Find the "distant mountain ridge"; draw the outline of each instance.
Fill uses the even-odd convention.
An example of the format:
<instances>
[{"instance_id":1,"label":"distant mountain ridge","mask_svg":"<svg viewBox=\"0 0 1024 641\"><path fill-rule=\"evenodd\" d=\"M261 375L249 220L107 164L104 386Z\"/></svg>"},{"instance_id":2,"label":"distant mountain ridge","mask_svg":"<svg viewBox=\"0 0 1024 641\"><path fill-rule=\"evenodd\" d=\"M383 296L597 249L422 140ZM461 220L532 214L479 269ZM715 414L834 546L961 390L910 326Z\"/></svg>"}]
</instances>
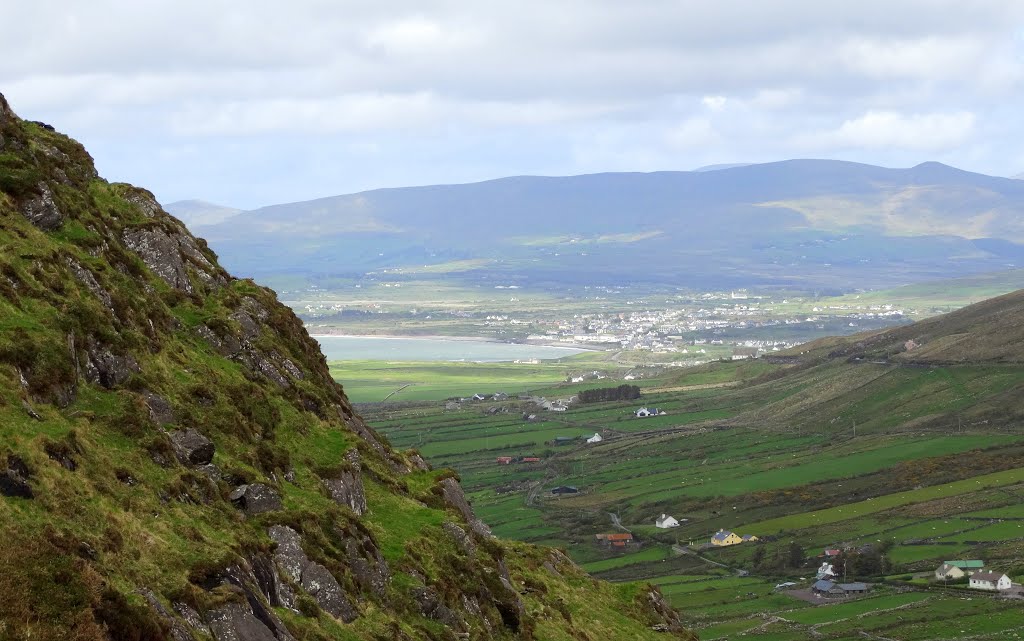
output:
<instances>
[{"instance_id":1,"label":"distant mountain ridge","mask_svg":"<svg viewBox=\"0 0 1024 641\"><path fill-rule=\"evenodd\" d=\"M237 214L242 213L241 209L220 205L201 200L192 199L173 202L162 205L166 210L183 222L190 228L205 226L219 223Z\"/></svg>"},{"instance_id":2,"label":"distant mountain ridge","mask_svg":"<svg viewBox=\"0 0 1024 641\"><path fill-rule=\"evenodd\" d=\"M1024 182L983 175L929 161L903 170L842 161L810 159L747 165L709 171L595 174L563 177L517 176L469 184L391 188L264 207L200 228L230 268L249 275L362 273L379 269L487 258L489 265L460 273L459 278L478 281L498 277L523 283L564 283L652 282L698 288L744 285L817 288L876 287L1009 268L1024 258ZM275 247L274 258L264 258L269 247Z\"/></svg>"}]
</instances>

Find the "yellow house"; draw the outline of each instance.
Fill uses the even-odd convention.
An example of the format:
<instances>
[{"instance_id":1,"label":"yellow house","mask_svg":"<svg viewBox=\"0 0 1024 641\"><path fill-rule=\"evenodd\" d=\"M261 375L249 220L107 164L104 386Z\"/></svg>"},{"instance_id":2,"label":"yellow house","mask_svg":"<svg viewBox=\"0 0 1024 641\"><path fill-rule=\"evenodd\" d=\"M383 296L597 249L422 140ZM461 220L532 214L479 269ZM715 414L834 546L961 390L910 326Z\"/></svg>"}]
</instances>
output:
<instances>
[{"instance_id":1,"label":"yellow house","mask_svg":"<svg viewBox=\"0 0 1024 641\"><path fill-rule=\"evenodd\" d=\"M711 539L712 545L719 546L728 546L742 543L744 540L734 533L729 531L719 530Z\"/></svg>"}]
</instances>

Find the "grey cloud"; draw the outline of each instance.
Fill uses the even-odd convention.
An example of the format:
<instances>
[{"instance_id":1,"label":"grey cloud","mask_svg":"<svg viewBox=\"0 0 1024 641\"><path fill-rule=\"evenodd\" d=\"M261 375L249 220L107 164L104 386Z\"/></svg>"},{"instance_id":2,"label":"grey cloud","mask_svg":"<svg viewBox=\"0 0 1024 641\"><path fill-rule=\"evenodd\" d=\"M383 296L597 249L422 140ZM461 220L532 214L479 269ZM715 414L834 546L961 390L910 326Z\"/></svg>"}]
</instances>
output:
<instances>
[{"instance_id":1,"label":"grey cloud","mask_svg":"<svg viewBox=\"0 0 1024 641\"><path fill-rule=\"evenodd\" d=\"M133 140L165 149L168 168L177 148L200 146L207 155L228 154L224 139L247 139L271 156L275 136L330 136L336 150L376 149L381 162L431 162L420 169L425 180L445 167L453 181L477 176L479 166L515 172L669 168L714 161L769 159L810 152L892 163L931 154L958 156L994 172L999 162L1018 162L1022 125L995 123L1022 106L1024 2L1013 0L861 0L857 2L706 0L522 0L518 2L412 1L377 2L157 0L153 2L40 0L5 7L4 22L24 27L6 30L0 44L0 88L20 111L47 119L98 145L101 167L108 148L114 172L135 171L117 161ZM478 141L499 140L510 159L401 154L401 144L425 150L440 142L453 153L480 154ZM345 165L339 157L335 173L350 181L317 187L329 193L374 185L382 173ZM416 175L417 166L394 166L394 178ZM530 141L534 149L515 149L515 140ZM529 165L530 154L545 159Z\"/></svg>"}]
</instances>

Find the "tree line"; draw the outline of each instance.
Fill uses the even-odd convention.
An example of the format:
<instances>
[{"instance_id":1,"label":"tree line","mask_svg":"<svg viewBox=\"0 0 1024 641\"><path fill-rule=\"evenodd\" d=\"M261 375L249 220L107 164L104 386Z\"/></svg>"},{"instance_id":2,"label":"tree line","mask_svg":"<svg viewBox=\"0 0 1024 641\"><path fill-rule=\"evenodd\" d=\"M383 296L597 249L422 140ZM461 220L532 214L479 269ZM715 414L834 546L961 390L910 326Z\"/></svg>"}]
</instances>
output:
<instances>
[{"instance_id":1,"label":"tree line","mask_svg":"<svg viewBox=\"0 0 1024 641\"><path fill-rule=\"evenodd\" d=\"M638 399L642 395L639 386L624 384L616 387L601 388L579 391L578 398L579 402L584 403L591 403L613 401Z\"/></svg>"}]
</instances>

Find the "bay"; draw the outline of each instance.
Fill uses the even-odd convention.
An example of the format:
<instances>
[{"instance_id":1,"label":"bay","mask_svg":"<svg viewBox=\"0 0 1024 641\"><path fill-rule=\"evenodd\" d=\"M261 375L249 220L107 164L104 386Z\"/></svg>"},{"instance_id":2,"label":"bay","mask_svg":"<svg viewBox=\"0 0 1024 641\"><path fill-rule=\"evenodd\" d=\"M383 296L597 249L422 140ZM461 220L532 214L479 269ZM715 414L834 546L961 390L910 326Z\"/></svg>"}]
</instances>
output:
<instances>
[{"instance_id":1,"label":"bay","mask_svg":"<svg viewBox=\"0 0 1024 641\"><path fill-rule=\"evenodd\" d=\"M504 343L472 340L458 340L438 338L375 337L350 336L314 336L328 361L354 360L502 362L507 361L537 359L556 359L580 353L586 350L573 348L541 345Z\"/></svg>"}]
</instances>

